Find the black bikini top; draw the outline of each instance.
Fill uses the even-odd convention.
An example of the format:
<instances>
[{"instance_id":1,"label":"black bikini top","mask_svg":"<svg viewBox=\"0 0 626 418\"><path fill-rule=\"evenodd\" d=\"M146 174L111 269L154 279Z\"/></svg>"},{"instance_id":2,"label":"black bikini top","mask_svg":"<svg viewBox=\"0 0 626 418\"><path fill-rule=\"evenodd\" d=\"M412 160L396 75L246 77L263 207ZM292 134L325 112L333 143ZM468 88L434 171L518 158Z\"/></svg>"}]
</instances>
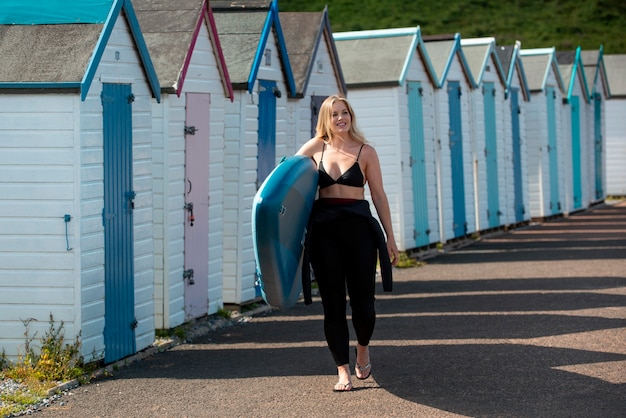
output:
<instances>
[{"instance_id":1,"label":"black bikini top","mask_svg":"<svg viewBox=\"0 0 626 418\"><path fill-rule=\"evenodd\" d=\"M364 187L364 178L358 162L363 146L362 144L354 164L336 180L331 177L326 171L323 165L323 155L325 150L326 144L324 144L318 170L319 172L319 177L318 184L321 189L337 184L355 187Z\"/></svg>"}]
</instances>

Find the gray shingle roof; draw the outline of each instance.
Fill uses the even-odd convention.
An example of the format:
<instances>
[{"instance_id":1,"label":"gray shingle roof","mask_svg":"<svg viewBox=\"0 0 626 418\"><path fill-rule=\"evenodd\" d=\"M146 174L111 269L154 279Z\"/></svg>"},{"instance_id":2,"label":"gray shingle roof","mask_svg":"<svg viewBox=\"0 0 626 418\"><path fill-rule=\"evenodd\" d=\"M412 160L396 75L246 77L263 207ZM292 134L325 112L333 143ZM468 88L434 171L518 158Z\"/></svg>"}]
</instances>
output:
<instances>
[{"instance_id":1,"label":"gray shingle roof","mask_svg":"<svg viewBox=\"0 0 626 418\"><path fill-rule=\"evenodd\" d=\"M225 10L213 8L214 16L219 35L223 53L233 87L241 89L247 88L247 82L250 75L268 12L267 10L246 10L242 12L235 10Z\"/></svg>"},{"instance_id":2,"label":"gray shingle roof","mask_svg":"<svg viewBox=\"0 0 626 418\"><path fill-rule=\"evenodd\" d=\"M539 55L526 55L522 56L522 60L526 74L527 79L530 91L534 92L543 90L546 73L551 62L551 55L545 54Z\"/></svg>"},{"instance_id":3,"label":"gray shingle roof","mask_svg":"<svg viewBox=\"0 0 626 418\"><path fill-rule=\"evenodd\" d=\"M413 43L414 35L379 37L354 39L336 40L337 50L341 61L344 77L348 86L398 85L401 80L402 74L409 50Z\"/></svg>"},{"instance_id":4,"label":"gray shingle roof","mask_svg":"<svg viewBox=\"0 0 626 418\"><path fill-rule=\"evenodd\" d=\"M309 76L309 71L311 67L314 54L318 42L324 42L320 37L324 12L280 12L279 15L291 66L295 81L297 93L302 94Z\"/></svg>"},{"instance_id":5,"label":"gray shingle roof","mask_svg":"<svg viewBox=\"0 0 626 418\"><path fill-rule=\"evenodd\" d=\"M34 82L38 83L51 82L55 83L74 82L80 82L84 76L91 57L103 28L103 24L73 24L69 25L0 25L0 55L2 62L0 66L0 82Z\"/></svg>"},{"instance_id":6,"label":"gray shingle roof","mask_svg":"<svg viewBox=\"0 0 626 418\"><path fill-rule=\"evenodd\" d=\"M606 70L609 87L610 87L611 97L615 97L626 98L626 55L620 54L614 55L604 55L603 58Z\"/></svg>"},{"instance_id":7,"label":"gray shingle roof","mask_svg":"<svg viewBox=\"0 0 626 418\"><path fill-rule=\"evenodd\" d=\"M150 0L133 0L133 5L162 88L170 88L175 86L185 59L190 47L194 30L198 21L203 0L178 0L169 2Z\"/></svg>"}]
</instances>

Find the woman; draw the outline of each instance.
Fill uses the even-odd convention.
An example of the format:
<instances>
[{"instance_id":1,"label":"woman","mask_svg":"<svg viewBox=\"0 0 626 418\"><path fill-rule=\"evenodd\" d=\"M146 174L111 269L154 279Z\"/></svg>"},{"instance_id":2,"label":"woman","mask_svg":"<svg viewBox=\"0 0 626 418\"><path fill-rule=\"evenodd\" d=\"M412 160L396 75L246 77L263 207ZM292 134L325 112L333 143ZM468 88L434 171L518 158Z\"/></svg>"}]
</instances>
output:
<instances>
[{"instance_id":1,"label":"woman","mask_svg":"<svg viewBox=\"0 0 626 418\"><path fill-rule=\"evenodd\" d=\"M311 217L306 250L317 281L324 311L324 330L328 346L337 367L339 380L334 387L335 391L352 391L352 384L349 363L349 333L346 315L346 287L349 296L352 315L352 321L357 339L355 376L359 379L369 378L371 367L368 346L373 333L375 322L374 300L377 253L380 258L384 290L391 291L391 264L395 265L398 259L398 251L392 228L389 205L383 186L380 163L376 152L356 127L354 111L346 99L335 95L327 98L320 107L315 137L306 142L296 154L310 156L317 165L319 173L319 198L315 203ZM372 216L364 192L365 183L369 185L370 194L386 236L386 241L379 224ZM305 284L305 303L310 303L310 291L308 298Z\"/></svg>"}]
</instances>

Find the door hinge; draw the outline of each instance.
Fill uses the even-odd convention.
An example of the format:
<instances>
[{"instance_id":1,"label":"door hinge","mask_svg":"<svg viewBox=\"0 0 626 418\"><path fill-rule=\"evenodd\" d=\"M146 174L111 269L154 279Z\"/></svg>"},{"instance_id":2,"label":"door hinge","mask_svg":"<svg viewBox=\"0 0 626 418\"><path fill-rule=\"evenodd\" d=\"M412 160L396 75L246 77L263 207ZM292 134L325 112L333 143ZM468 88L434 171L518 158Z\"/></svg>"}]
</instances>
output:
<instances>
[{"instance_id":1,"label":"door hinge","mask_svg":"<svg viewBox=\"0 0 626 418\"><path fill-rule=\"evenodd\" d=\"M184 133L190 135L195 135L198 129L194 126L185 126L184 129Z\"/></svg>"}]
</instances>

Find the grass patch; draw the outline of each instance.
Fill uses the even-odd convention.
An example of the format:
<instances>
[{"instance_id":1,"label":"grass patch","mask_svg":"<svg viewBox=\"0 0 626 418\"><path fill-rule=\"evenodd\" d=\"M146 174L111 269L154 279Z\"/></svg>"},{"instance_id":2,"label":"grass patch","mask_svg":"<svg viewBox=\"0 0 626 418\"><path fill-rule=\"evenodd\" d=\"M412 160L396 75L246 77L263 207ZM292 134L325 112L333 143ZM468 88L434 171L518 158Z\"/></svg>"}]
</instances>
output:
<instances>
[{"instance_id":1,"label":"grass patch","mask_svg":"<svg viewBox=\"0 0 626 418\"><path fill-rule=\"evenodd\" d=\"M55 387L60 383L70 381L79 378L87 373L87 368L80 353L81 344L79 334L72 343L66 343L64 335L64 323L56 324L51 313L47 331L39 340L40 349L36 349L34 343L36 335L30 336L30 324L34 319L24 320L25 336L24 352L18 354L18 360L14 363L9 361L3 350L0 362L2 369L0 373L0 380L10 379L21 385L19 389L5 393L0 394L0 417L18 413L37 403L48 396L49 390Z\"/></svg>"}]
</instances>

